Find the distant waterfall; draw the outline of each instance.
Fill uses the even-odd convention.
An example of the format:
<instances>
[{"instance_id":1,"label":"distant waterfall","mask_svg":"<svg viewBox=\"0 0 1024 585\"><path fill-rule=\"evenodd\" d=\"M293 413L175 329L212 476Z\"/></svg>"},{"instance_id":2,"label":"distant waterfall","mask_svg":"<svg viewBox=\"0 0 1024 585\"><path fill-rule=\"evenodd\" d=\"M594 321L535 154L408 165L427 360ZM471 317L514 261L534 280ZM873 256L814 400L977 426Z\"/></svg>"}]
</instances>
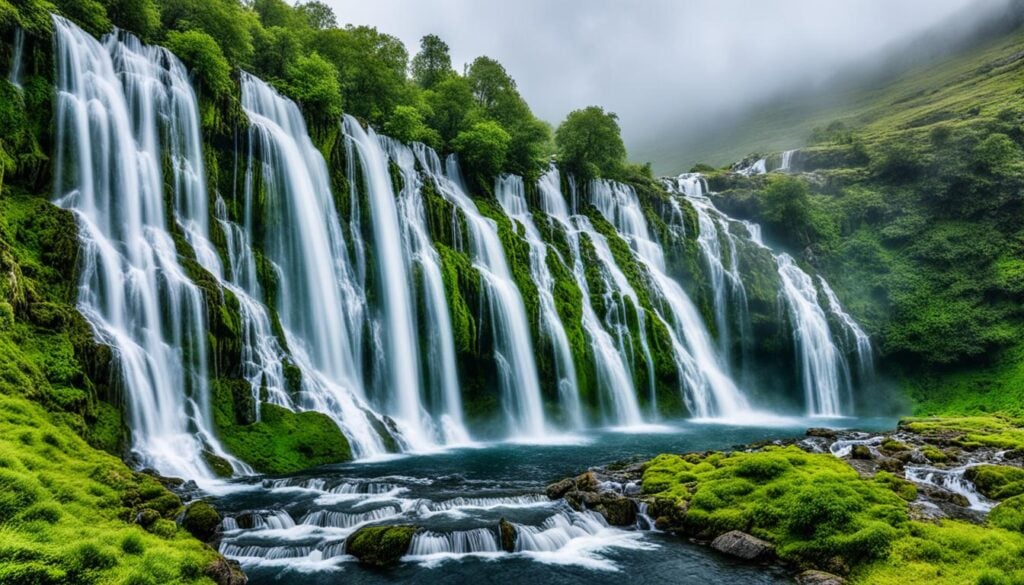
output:
<instances>
[{"instance_id":1,"label":"distant waterfall","mask_svg":"<svg viewBox=\"0 0 1024 585\"><path fill-rule=\"evenodd\" d=\"M238 472L246 470L223 452L211 431L204 300L199 289L187 277L168 227L163 198L163 160L168 156L173 163L176 194L185 199L189 186L181 182L198 152L180 143L190 140L196 105L183 65L172 55L159 47L145 47L131 35L107 35L104 46L63 17L54 17L57 74L55 191L60 205L72 209L77 215L82 248L78 306L100 341L113 347L131 420L132 447L146 465L182 477L208 477L213 474L202 457L205 451L230 460Z\"/></svg>"},{"instance_id":2,"label":"distant waterfall","mask_svg":"<svg viewBox=\"0 0 1024 585\"><path fill-rule=\"evenodd\" d=\"M585 216L569 216L565 201L560 189L558 171L553 169L540 178L538 185L542 210L560 225L566 236L572 256L572 269L575 281L582 293L582 325L593 353L600 397L610 405L604 409L610 423L634 426L642 422L631 370L633 348L627 325L627 310L636 310L639 306L637 295L614 262L605 242L595 231ZM581 249L581 240L585 236L596 247L601 247L607 254L598 254L608 313L604 322L614 332L615 338L606 330L591 301L591 293ZM648 366L648 376L653 382L653 364L647 344L643 314L637 310L636 315L640 328L641 343ZM625 307L624 298L632 302L632 309Z\"/></svg>"},{"instance_id":3,"label":"distant waterfall","mask_svg":"<svg viewBox=\"0 0 1024 585\"><path fill-rule=\"evenodd\" d=\"M527 315L520 292L513 279L494 221L481 215L476 205L465 192L455 158L450 158L445 169L435 152L418 144L417 155L422 166L434 182L441 194L461 212L467 226L472 263L480 274L491 320L491 328L494 338L495 354L504 401L511 431L520 436L541 437L546 427L540 388Z\"/></svg>"},{"instance_id":4,"label":"distant waterfall","mask_svg":"<svg viewBox=\"0 0 1024 585\"><path fill-rule=\"evenodd\" d=\"M663 311L662 318L669 327L677 359L682 368L688 391L686 396L691 412L698 417L731 416L740 414L749 409L746 399L731 379L714 348L706 327L698 311L679 283L667 275L663 248L651 236L637 196L632 187L608 181L594 180L590 187L591 202L631 245L639 261L649 270L654 291L659 295Z\"/></svg>"},{"instance_id":5,"label":"distant waterfall","mask_svg":"<svg viewBox=\"0 0 1024 585\"><path fill-rule=\"evenodd\" d=\"M775 170L787 172L791 170L792 166L792 158L796 150L785 150L781 155L781 160L780 167Z\"/></svg>"},{"instance_id":6,"label":"distant waterfall","mask_svg":"<svg viewBox=\"0 0 1024 585\"><path fill-rule=\"evenodd\" d=\"M24 34L23 29L19 26L15 26L14 31L14 35L13 52L11 57L8 80L11 84L20 89L21 87L21 75L22 59L24 44Z\"/></svg>"},{"instance_id":7,"label":"distant waterfall","mask_svg":"<svg viewBox=\"0 0 1024 585\"><path fill-rule=\"evenodd\" d=\"M496 179L495 194L499 203L511 220L522 225L525 232L524 236L530 247L530 271L538 291L542 331L554 347L559 393L564 408L575 427L579 427L582 419L579 397L579 390L572 353L566 332L556 308L553 294L555 282L547 265L548 250L528 208L522 178L514 175L506 175Z\"/></svg>"},{"instance_id":8,"label":"distant waterfall","mask_svg":"<svg viewBox=\"0 0 1024 585\"><path fill-rule=\"evenodd\" d=\"M374 415L364 401L363 378L357 359L365 317L365 300L347 261L348 255L330 188L326 164L308 136L299 108L253 75L242 74L242 105L250 121L250 140L255 144L258 163L250 166L250 175L257 166L265 192L264 216L271 228L264 231L264 250L280 281L275 292L277 308L289 348L303 372L301 407L326 413L336 420L352 444L355 454L364 456L385 451L374 423ZM246 207L252 207L254 194L246 192ZM251 176L246 185L252 189Z\"/></svg>"},{"instance_id":9,"label":"distant waterfall","mask_svg":"<svg viewBox=\"0 0 1024 585\"><path fill-rule=\"evenodd\" d=\"M443 439L446 444L468 443L470 439L464 423L455 351L455 345L440 260L428 230L421 189L422 182L416 167L416 155L410 147L388 138L381 138L393 162L400 170L403 182L398 204L398 211L403 229L402 238L408 270L420 269L421 280L419 293L422 299L427 337L432 342L420 350L426 355L426 371L432 398L433 412L439 414Z\"/></svg>"},{"instance_id":10,"label":"distant waterfall","mask_svg":"<svg viewBox=\"0 0 1024 585\"><path fill-rule=\"evenodd\" d=\"M793 330L798 373L804 393L804 401L807 414L814 416L838 416L848 412L852 404L853 381L850 374L849 363L829 322L829 312L853 342L853 347L861 373L858 381L862 383L873 375L873 356L869 337L843 308L828 283L819 276L817 280L828 306L824 307L819 300L819 290L813 278L800 268L790 255L771 251L762 240L760 226L745 221L740 223L746 228L751 243L770 252L775 261L779 278L779 295L787 307ZM703 179L699 174L683 174L678 179L679 191L689 199L698 213L702 231L717 218L718 224L733 242L731 256L735 258L735 236L728 224L735 221L716 209L710 199L704 196ZM712 268L712 281L717 315L723 310L718 304L723 301ZM711 246L701 245L709 264L721 256ZM741 287L740 273L736 271L736 276Z\"/></svg>"}]
</instances>

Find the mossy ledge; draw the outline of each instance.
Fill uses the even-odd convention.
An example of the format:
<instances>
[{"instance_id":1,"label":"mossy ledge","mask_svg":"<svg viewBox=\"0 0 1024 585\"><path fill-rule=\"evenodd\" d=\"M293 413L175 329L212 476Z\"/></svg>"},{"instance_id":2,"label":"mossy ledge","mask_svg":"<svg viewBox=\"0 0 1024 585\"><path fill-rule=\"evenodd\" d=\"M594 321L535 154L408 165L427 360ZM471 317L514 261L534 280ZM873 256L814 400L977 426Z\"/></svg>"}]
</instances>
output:
<instances>
[{"instance_id":1,"label":"mossy ledge","mask_svg":"<svg viewBox=\"0 0 1024 585\"><path fill-rule=\"evenodd\" d=\"M346 552L355 557L362 563L382 567L394 565L409 549L413 536L420 529L413 525L389 525L385 526L369 526L361 528L351 535L346 542Z\"/></svg>"},{"instance_id":2,"label":"mossy ledge","mask_svg":"<svg viewBox=\"0 0 1024 585\"><path fill-rule=\"evenodd\" d=\"M808 572L826 572L852 583L890 584L945 583L959 584L1018 583L1024 579L1024 497L1019 490L1024 472L1024 451L1019 451L1024 421L978 417L967 419L907 419L895 431L875 434L810 428L806 438L736 447L735 451L663 454L643 463L609 465L550 485L548 497L567 499L571 504L621 496L602 492L603 481L639 485L639 493L630 497L637 505L643 503L658 528L706 545L724 534L768 542L773 548L772 557L800 579ZM984 464L968 468L967 481L976 478L979 491L994 501L990 515L970 508L963 496L928 484L915 484L903 478L905 466L930 465L926 452L941 451L947 458L940 468L953 468L980 462ZM869 439L841 458L829 453L838 440Z\"/></svg>"}]
</instances>

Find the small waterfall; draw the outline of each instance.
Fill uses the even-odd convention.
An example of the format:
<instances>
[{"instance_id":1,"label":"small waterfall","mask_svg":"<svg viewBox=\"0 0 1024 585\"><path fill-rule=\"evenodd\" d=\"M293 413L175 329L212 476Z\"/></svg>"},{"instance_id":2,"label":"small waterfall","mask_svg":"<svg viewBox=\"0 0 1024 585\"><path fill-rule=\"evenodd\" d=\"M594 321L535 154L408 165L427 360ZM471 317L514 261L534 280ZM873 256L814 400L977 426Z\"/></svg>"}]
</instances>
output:
<instances>
[{"instance_id":1,"label":"small waterfall","mask_svg":"<svg viewBox=\"0 0 1024 585\"><path fill-rule=\"evenodd\" d=\"M698 311L677 281L667 275L663 249L650 235L637 195L632 187L608 181L596 180L591 183L591 202L629 243L639 261L646 267L651 279L652 287L658 294L665 313L660 315L668 327L673 342L676 358L689 391L685 397L692 413L699 418L738 415L748 410L747 401L726 372L715 351L709 334Z\"/></svg>"},{"instance_id":2,"label":"small waterfall","mask_svg":"<svg viewBox=\"0 0 1024 585\"><path fill-rule=\"evenodd\" d=\"M496 533L487 527L474 529L444 533L426 531L415 534L412 539L409 550L408 555L414 557L446 553L453 554L499 553L501 549Z\"/></svg>"},{"instance_id":3,"label":"small waterfall","mask_svg":"<svg viewBox=\"0 0 1024 585\"><path fill-rule=\"evenodd\" d=\"M529 526L517 525L516 552L551 552L560 550L574 539L594 535L608 528L608 524L600 514L590 511L581 512L560 512L550 517L539 526Z\"/></svg>"},{"instance_id":4,"label":"small waterfall","mask_svg":"<svg viewBox=\"0 0 1024 585\"><path fill-rule=\"evenodd\" d=\"M838 440L832 443L829 447L830 453L837 458L845 458L852 454L854 447L861 445L871 447L876 447L882 444L883 437L879 436L859 439L850 439Z\"/></svg>"},{"instance_id":5,"label":"small waterfall","mask_svg":"<svg viewBox=\"0 0 1024 585\"><path fill-rule=\"evenodd\" d=\"M410 263L405 253L394 190L389 173L389 159L373 130L366 132L353 117L345 115L343 126L350 160L358 160L365 180L372 221L373 243L380 283L378 291L383 300L380 315L385 333L384 358L387 374L383 387L389 390L389 408L402 428L404 437L414 449L430 448L434 443L434 433L429 416L423 408L418 345L409 271ZM353 184L359 183L356 176L350 174L349 180Z\"/></svg>"},{"instance_id":6,"label":"small waterfall","mask_svg":"<svg viewBox=\"0 0 1024 585\"><path fill-rule=\"evenodd\" d=\"M780 167L776 170L780 171L787 172L791 170L792 157L796 150L787 150L782 153L781 158L781 162Z\"/></svg>"},{"instance_id":7,"label":"small waterfall","mask_svg":"<svg viewBox=\"0 0 1024 585\"><path fill-rule=\"evenodd\" d=\"M807 411L810 416L840 416L843 411L844 392L850 392L852 386L846 361L833 339L826 315L818 300L818 292L811 277L799 267L788 254L783 253L776 256L778 271L782 284L781 294L786 302L792 322L804 392Z\"/></svg>"},{"instance_id":8,"label":"small waterfall","mask_svg":"<svg viewBox=\"0 0 1024 585\"><path fill-rule=\"evenodd\" d=\"M968 500L970 509L985 512L989 511L997 504L979 494L973 483L965 478L965 472L972 465L967 465L959 467L946 469L941 469L928 466L906 466L905 471L905 478L915 483L930 485L942 488L948 491L962 495Z\"/></svg>"},{"instance_id":9,"label":"small waterfall","mask_svg":"<svg viewBox=\"0 0 1024 585\"><path fill-rule=\"evenodd\" d=\"M819 276L818 280L822 290L826 297L830 311L846 331L848 338L852 337L858 361L860 377L859 382L863 383L874 375L874 359L872 346L869 337L850 315L844 310L834 291L824 279Z\"/></svg>"},{"instance_id":10,"label":"small waterfall","mask_svg":"<svg viewBox=\"0 0 1024 585\"><path fill-rule=\"evenodd\" d=\"M760 158L748 166L740 168L734 172L746 176L753 176L767 173L766 162L766 158Z\"/></svg>"},{"instance_id":11,"label":"small waterfall","mask_svg":"<svg viewBox=\"0 0 1024 585\"><path fill-rule=\"evenodd\" d=\"M308 136L299 108L254 76L242 74L242 106L250 121L251 152L245 206L248 211L254 206L253 174L257 167L265 189L264 217L271 227L264 232L264 252L277 273L276 305L289 349L303 373L301 407L331 415L349 439L355 455L364 456L384 452L384 446L374 426L374 415L364 403L363 378L358 359L365 320L365 300L347 261L348 255L330 188L326 164Z\"/></svg>"},{"instance_id":12,"label":"small waterfall","mask_svg":"<svg viewBox=\"0 0 1024 585\"><path fill-rule=\"evenodd\" d=\"M582 417L576 372L568 337L556 308L553 294L555 283L547 264L548 249L535 223L527 205L522 177L506 175L497 179L495 187L496 198L511 220L523 226L526 240L530 248L530 269L533 280L537 285L540 308L540 319L543 333L554 347L555 361L562 407L568 415L573 427L581 427Z\"/></svg>"},{"instance_id":13,"label":"small waterfall","mask_svg":"<svg viewBox=\"0 0 1024 585\"><path fill-rule=\"evenodd\" d=\"M623 300L629 298L634 308L639 307L638 298L612 257L606 243L584 216L569 216L560 187L558 171L553 169L541 177L538 186L542 209L560 225L568 241L572 257L572 269L575 281L582 293L583 327L594 356L600 395L610 402L613 416L610 421L622 425L636 425L642 422L631 371L627 365L632 363L631 339L627 325L626 307ZM599 253L601 276L604 285L605 303L608 310L605 321L616 335L615 340L604 327L591 302L591 294L581 250L581 237L587 237L595 247L601 246L605 254ZM639 310L636 314L640 326L639 331L648 367L648 379L652 381L651 392L653 405L653 363L648 349L643 314Z\"/></svg>"},{"instance_id":14,"label":"small waterfall","mask_svg":"<svg viewBox=\"0 0 1024 585\"><path fill-rule=\"evenodd\" d=\"M534 438L543 436L546 428L539 383L526 311L519 291L512 277L497 230L495 222L482 216L475 204L465 192L455 157L450 157L445 170L434 151L422 145L416 145L416 153L422 167L434 182L442 196L458 209L465 221L474 268L479 272L490 316L500 381L510 428L513 434Z\"/></svg>"},{"instance_id":15,"label":"small waterfall","mask_svg":"<svg viewBox=\"0 0 1024 585\"><path fill-rule=\"evenodd\" d=\"M24 34L23 29L19 26L15 26L14 30L13 47L13 51L10 63L8 81L17 88L21 89L21 73L24 43Z\"/></svg>"},{"instance_id":16,"label":"small waterfall","mask_svg":"<svg viewBox=\"0 0 1024 585\"><path fill-rule=\"evenodd\" d=\"M213 475L202 456L207 451L228 459L239 473L245 469L226 455L215 440L210 424L205 315L203 294L187 277L167 225L163 197L162 163L167 156L177 166L196 154L181 146L188 139L195 103L184 69L175 57L159 47L145 47L131 35L107 35L104 46L66 19L54 16L57 73L55 190L59 204L76 212L82 249L78 305L99 341L113 347L128 406L133 448L145 464L169 475L202 478ZM188 189L178 181L186 172L175 172L174 182L177 199Z\"/></svg>"},{"instance_id":17,"label":"small waterfall","mask_svg":"<svg viewBox=\"0 0 1024 585\"><path fill-rule=\"evenodd\" d=\"M428 339L435 340L426 347L427 371L436 411L442 412L440 418L444 441L448 444L464 444L471 441L464 424L461 396L457 370L454 338L441 268L441 261L429 233L421 190L422 184L416 166L416 157L411 148L389 138L381 138L391 159L399 168L404 182L397 206L402 226L406 261L410 263L408 270L419 269L421 276L421 294L425 314Z\"/></svg>"}]
</instances>

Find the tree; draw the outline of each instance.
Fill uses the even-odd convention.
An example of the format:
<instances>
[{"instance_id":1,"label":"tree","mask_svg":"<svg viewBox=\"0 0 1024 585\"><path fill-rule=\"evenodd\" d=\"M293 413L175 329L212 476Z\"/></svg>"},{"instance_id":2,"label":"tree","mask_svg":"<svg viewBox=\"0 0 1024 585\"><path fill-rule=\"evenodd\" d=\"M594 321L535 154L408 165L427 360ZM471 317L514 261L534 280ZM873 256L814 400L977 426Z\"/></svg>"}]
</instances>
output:
<instances>
[{"instance_id":1,"label":"tree","mask_svg":"<svg viewBox=\"0 0 1024 585\"><path fill-rule=\"evenodd\" d=\"M459 154L463 166L475 177L493 178L501 172L504 166L511 138L507 132L499 125L492 121L483 121L473 125L471 129L461 132L453 142L454 151Z\"/></svg>"},{"instance_id":2,"label":"tree","mask_svg":"<svg viewBox=\"0 0 1024 585\"><path fill-rule=\"evenodd\" d=\"M179 57L184 64L189 68L196 79L200 88L204 88L215 97L227 96L232 90L232 82L230 76L231 68L220 47L210 35L200 30L189 30L184 32L178 31L170 31L165 42L166 48Z\"/></svg>"},{"instance_id":3,"label":"tree","mask_svg":"<svg viewBox=\"0 0 1024 585\"><path fill-rule=\"evenodd\" d=\"M397 38L378 32L375 28L362 26L358 27L349 26L344 29L331 29L317 32L312 48L337 68L347 113L366 120L375 125L381 125L388 114L394 111L395 106L409 101L410 86L406 77L408 61L408 55L403 44Z\"/></svg>"},{"instance_id":4,"label":"tree","mask_svg":"<svg viewBox=\"0 0 1024 585\"><path fill-rule=\"evenodd\" d=\"M425 92L424 99L430 110L425 117L427 124L438 132L444 145L449 145L461 131L468 127L467 119L476 107L469 81L462 77L454 75L440 82L430 90Z\"/></svg>"},{"instance_id":5,"label":"tree","mask_svg":"<svg viewBox=\"0 0 1024 585\"><path fill-rule=\"evenodd\" d=\"M403 142L422 142L434 148L438 147L440 140L438 132L425 124L422 113L416 107L405 105L398 105L384 124L384 130L387 135Z\"/></svg>"},{"instance_id":6,"label":"tree","mask_svg":"<svg viewBox=\"0 0 1024 585\"><path fill-rule=\"evenodd\" d=\"M145 41L152 39L159 31L161 25L159 7L151 0L104 0L108 16L113 23L120 28L130 31Z\"/></svg>"},{"instance_id":7,"label":"tree","mask_svg":"<svg viewBox=\"0 0 1024 585\"><path fill-rule=\"evenodd\" d=\"M613 175L621 169L625 161L626 151L621 135L617 115L596 106L591 106L584 109L571 112L556 131L555 140L560 164L566 169L588 178L592 177Z\"/></svg>"},{"instance_id":8,"label":"tree","mask_svg":"<svg viewBox=\"0 0 1024 585\"><path fill-rule=\"evenodd\" d=\"M243 8L236 0L161 0L161 18L166 29L183 31L196 30L202 31L217 42L223 54L232 65L248 65L253 55L252 28L259 25L256 14Z\"/></svg>"},{"instance_id":9,"label":"tree","mask_svg":"<svg viewBox=\"0 0 1024 585\"><path fill-rule=\"evenodd\" d=\"M454 74L451 63L448 45L436 35L430 34L422 37L420 44L421 50L413 59L411 64L412 76L419 86L425 89L430 89L446 78Z\"/></svg>"},{"instance_id":10,"label":"tree","mask_svg":"<svg viewBox=\"0 0 1024 585\"><path fill-rule=\"evenodd\" d=\"M481 56L474 60L466 73L466 77L470 84L474 97L479 105L488 111L488 115L492 115L491 110L510 94L518 95L515 82L500 63L495 60L485 56Z\"/></svg>"},{"instance_id":11,"label":"tree","mask_svg":"<svg viewBox=\"0 0 1024 585\"><path fill-rule=\"evenodd\" d=\"M306 19L311 27L318 30L323 30L337 28L337 20L333 10L326 3L315 0L311 0L297 5L296 8Z\"/></svg>"},{"instance_id":12,"label":"tree","mask_svg":"<svg viewBox=\"0 0 1024 585\"><path fill-rule=\"evenodd\" d=\"M307 56L300 56L293 66L289 67L287 85L289 95L298 101L307 115L315 115L318 119L336 123L342 112L342 96L337 71L333 65L315 52Z\"/></svg>"}]
</instances>

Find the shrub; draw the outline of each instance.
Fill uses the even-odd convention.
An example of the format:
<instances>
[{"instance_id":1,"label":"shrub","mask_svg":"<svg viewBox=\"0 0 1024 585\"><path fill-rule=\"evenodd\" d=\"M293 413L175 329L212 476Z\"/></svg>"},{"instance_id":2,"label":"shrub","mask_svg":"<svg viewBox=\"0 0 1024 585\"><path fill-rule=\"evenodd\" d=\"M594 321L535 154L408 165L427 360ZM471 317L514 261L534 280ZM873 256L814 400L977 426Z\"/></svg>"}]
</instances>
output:
<instances>
[{"instance_id":1,"label":"shrub","mask_svg":"<svg viewBox=\"0 0 1024 585\"><path fill-rule=\"evenodd\" d=\"M171 31L168 35L166 41L167 48L179 57L191 70L201 87L207 90L216 98L229 94L232 90L230 74L231 68L220 47L214 39L208 33L198 30L190 30L185 32Z\"/></svg>"},{"instance_id":2,"label":"shrub","mask_svg":"<svg viewBox=\"0 0 1024 585\"><path fill-rule=\"evenodd\" d=\"M308 56L301 56L296 59L295 63L287 68L287 93L302 105L307 116L314 115L319 119L329 123L336 123L342 112L342 98L337 69L329 62L315 52Z\"/></svg>"},{"instance_id":3,"label":"shrub","mask_svg":"<svg viewBox=\"0 0 1024 585\"><path fill-rule=\"evenodd\" d=\"M622 138L617 115L596 106L591 106L584 109L571 112L558 128L555 134L555 140L560 164L562 168L588 178L615 175L626 160L626 151Z\"/></svg>"},{"instance_id":4,"label":"shrub","mask_svg":"<svg viewBox=\"0 0 1024 585\"><path fill-rule=\"evenodd\" d=\"M453 143L453 148L459 155L464 167L474 174L483 177L493 177L498 175L504 166L511 138L501 126L494 122L487 121L477 123L469 130L459 133Z\"/></svg>"}]
</instances>

